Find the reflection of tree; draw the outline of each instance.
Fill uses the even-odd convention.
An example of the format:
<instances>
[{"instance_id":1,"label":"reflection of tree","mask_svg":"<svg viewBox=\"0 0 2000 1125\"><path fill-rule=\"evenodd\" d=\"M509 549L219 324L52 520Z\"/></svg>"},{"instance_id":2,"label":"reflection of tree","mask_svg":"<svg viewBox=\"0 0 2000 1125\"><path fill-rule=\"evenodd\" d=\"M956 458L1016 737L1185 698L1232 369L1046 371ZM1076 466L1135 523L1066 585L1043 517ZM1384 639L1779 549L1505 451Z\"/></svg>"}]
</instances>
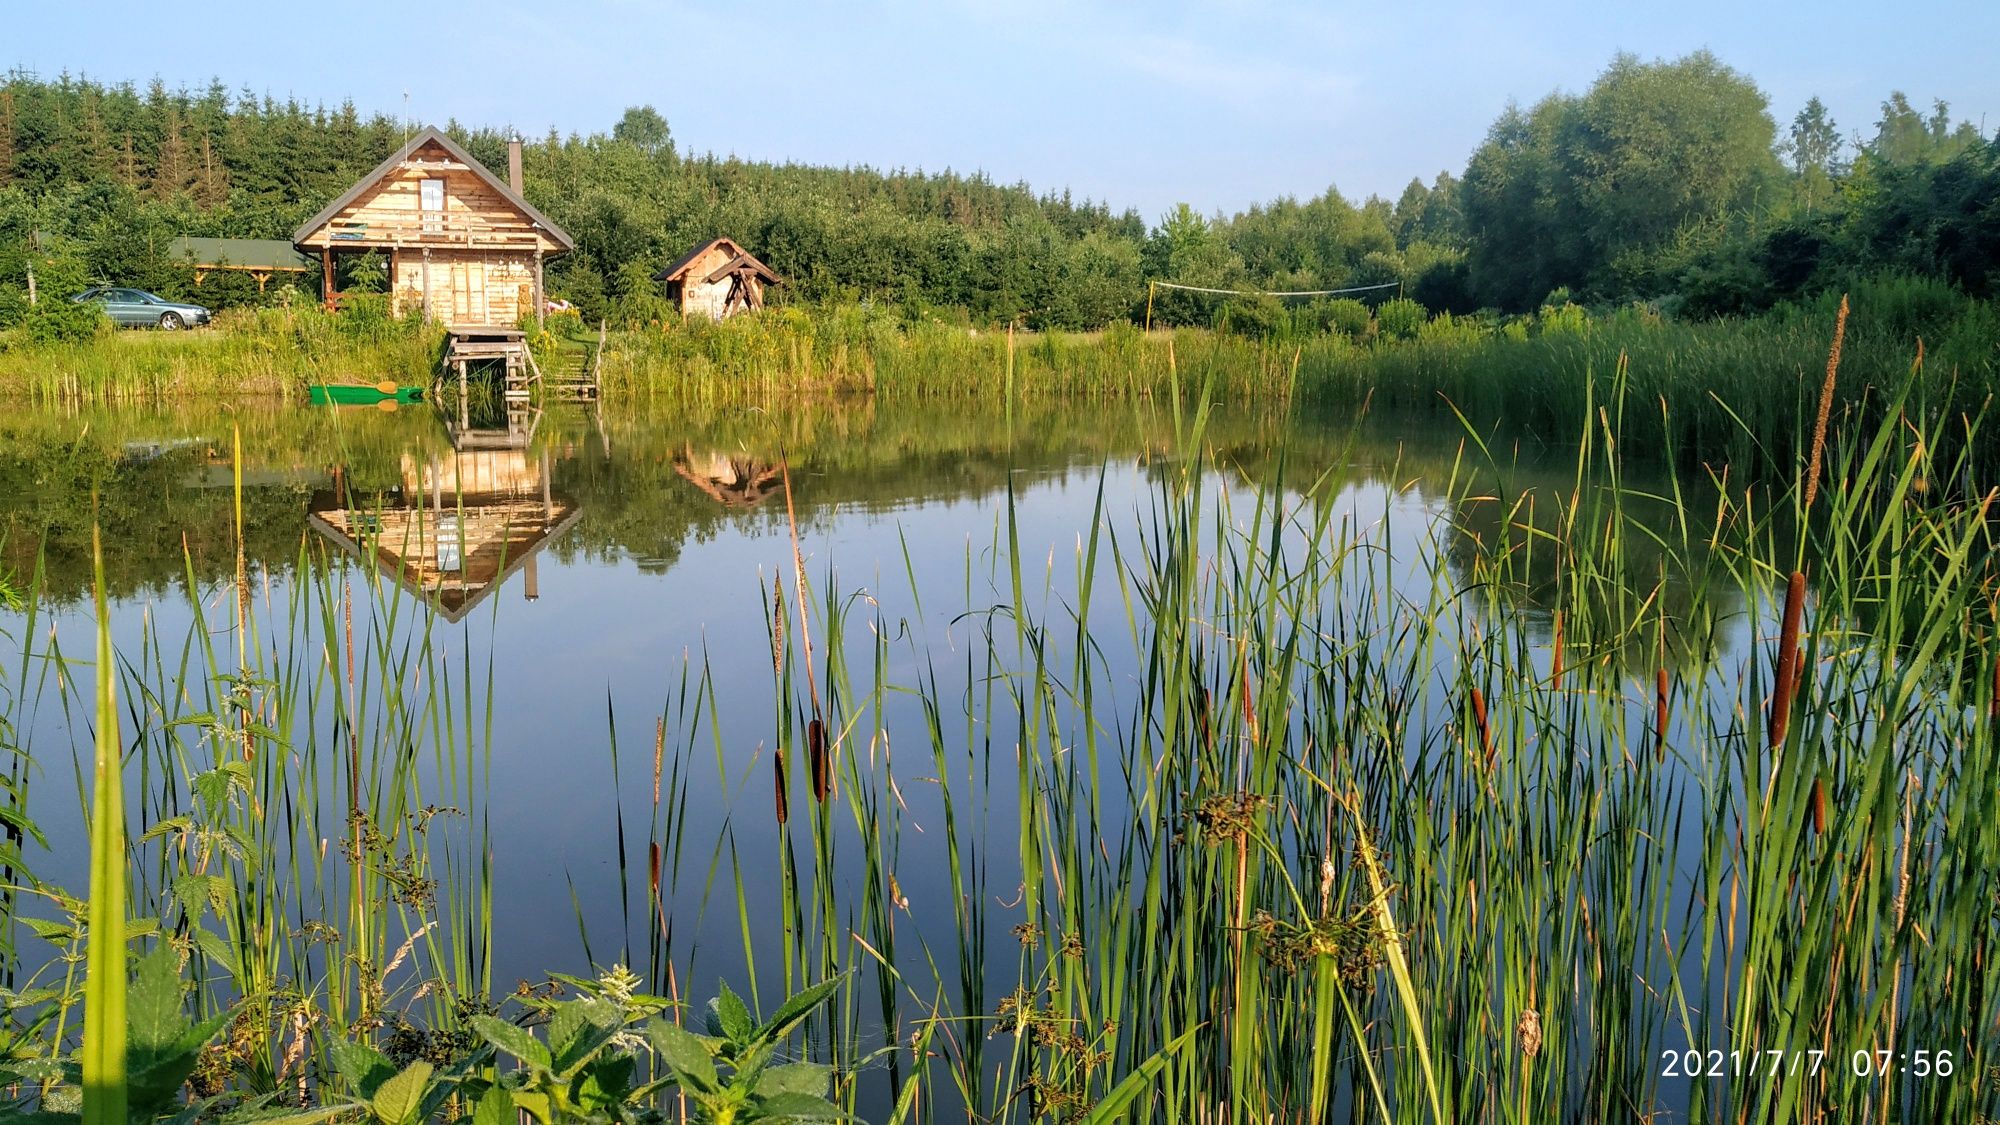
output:
<instances>
[{"instance_id":1,"label":"reflection of tree","mask_svg":"<svg viewBox=\"0 0 2000 1125\"><path fill-rule=\"evenodd\" d=\"M1553 631L1555 613L1561 610L1568 659L1609 656L1616 670L1646 674L1664 664L1684 676L1699 674L1717 660L1724 611L1741 597L1733 586L1721 582L1722 568L1711 544L1696 538L1683 539L1675 510L1650 487L1588 483L1579 491L1573 471L1516 464L1503 473L1504 481L1474 479L1452 505L1452 528L1445 540L1445 557L1461 583L1479 585L1502 603Z\"/></svg>"}]
</instances>

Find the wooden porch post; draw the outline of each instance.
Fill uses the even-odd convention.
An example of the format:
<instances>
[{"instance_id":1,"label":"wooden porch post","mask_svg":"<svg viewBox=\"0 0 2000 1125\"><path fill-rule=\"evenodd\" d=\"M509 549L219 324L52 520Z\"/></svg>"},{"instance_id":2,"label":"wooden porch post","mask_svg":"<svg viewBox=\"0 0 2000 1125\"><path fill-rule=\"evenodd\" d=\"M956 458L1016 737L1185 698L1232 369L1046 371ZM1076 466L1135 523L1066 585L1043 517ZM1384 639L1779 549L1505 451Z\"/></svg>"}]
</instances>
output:
<instances>
[{"instance_id":1,"label":"wooden porch post","mask_svg":"<svg viewBox=\"0 0 2000 1125\"><path fill-rule=\"evenodd\" d=\"M544 285L544 251L538 246L535 252L533 263L533 295L535 319L538 331L544 330L547 303Z\"/></svg>"},{"instance_id":2,"label":"wooden porch post","mask_svg":"<svg viewBox=\"0 0 2000 1125\"><path fill-rule=\"evenodd\" d=\"M327 311L333 311L335 307L335 283L333 258L330 245L322 246L323 272L323 297L324 305Z\"/></svg>"}]
</instances>

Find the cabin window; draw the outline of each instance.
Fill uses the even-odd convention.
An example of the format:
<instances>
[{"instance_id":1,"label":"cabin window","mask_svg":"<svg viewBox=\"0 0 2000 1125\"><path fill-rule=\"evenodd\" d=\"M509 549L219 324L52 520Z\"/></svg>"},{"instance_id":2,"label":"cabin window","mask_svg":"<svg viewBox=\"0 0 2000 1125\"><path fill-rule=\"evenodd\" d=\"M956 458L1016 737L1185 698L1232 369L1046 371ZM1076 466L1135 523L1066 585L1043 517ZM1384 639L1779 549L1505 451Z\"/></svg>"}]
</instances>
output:
<instances>
[{"instance_id":1,"label":"cabin window","mask_svg":"<svg viewBox=\"0 0 2000 1125\"><path fill-rule=\"evenodd\" d=\"M427 178L420 181L420 209L422 213L422 228L425 233L436 233L442 231L442 218L445 207L444 180Z\"/></svg>"}]
</instances>

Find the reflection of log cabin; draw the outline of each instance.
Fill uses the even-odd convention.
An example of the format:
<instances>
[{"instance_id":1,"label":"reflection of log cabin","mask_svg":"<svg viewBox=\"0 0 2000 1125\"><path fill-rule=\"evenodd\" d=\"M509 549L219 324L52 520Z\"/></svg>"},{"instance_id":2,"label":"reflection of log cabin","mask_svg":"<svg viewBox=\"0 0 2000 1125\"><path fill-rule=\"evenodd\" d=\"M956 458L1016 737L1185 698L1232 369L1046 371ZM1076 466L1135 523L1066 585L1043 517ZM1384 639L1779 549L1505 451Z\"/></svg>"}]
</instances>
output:
<instances>
[{"instance_id":1,"label":"reflection of log cabin","mask_svg":"<svg viewBox=\"0 0 2000 1125\"><path fill-rule=\"evenodd\" d=\"M762 309L765 286L781 283L779 277L760 261L728 238L717 238L694 248L653 278L664 283L667 297L675 302L684 316L702 316L718 321L739 312Z\"/></svg>"},{"instance_id":2,"label":"reflection of log cabin","mask_svg":"<svg viewBox=\"0 0 2000 1125\"><path fill-rule=\"evenodd\" d=\"M422 460L404 455L399 489L367 496L352 493L338 470L331 491L315 495L310 526L356 558L369 562L431 605L449 621L459 621L490 592L504 584L516 571L524 573L524 594L531 601L539 596L536 554L580 519L580 507L551 493L546 455L532 459L524 449L466 451Z\"/></svg>"},{"instance_id":3,"label":"reflection of log cabin","mask_svg":"<svg viewBox=\"0 0 2000 1125\"><path fill-rule=\"evenodd\" d=\"M673 455L673 467L679 475L726 507L745 508L757 505L782 486L783 470L782 465L739 454L728 454L712 450L698 454L690 445Z\"/></svg>"},{"instance_id":4,"label":"reflection of log cabin","mask_svg":"<svg viewBox=\"0 0 2000 1125\"><path fill-rule=\"evenodd\" d=\"M295 232L293 240L300 250L321 259L328 306L336 305L335 255L372 252L387 256L391 309L398 314L419 309L447 326L512 326L543 307L543 261L575 248L571 237L521 197L519 141L509 147L509 182L503 183L453 140L435 128L426 128Z\"/></svg>"}]
</instances>

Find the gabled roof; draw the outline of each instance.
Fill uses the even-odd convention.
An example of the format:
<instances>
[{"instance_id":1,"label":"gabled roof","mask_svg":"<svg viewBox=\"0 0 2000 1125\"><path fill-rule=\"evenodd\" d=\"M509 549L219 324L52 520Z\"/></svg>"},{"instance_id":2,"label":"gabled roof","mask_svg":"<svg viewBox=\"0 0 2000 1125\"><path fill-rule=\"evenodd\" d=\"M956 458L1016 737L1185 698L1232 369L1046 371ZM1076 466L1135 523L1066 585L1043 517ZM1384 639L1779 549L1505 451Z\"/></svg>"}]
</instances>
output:
<instances>
[{"instance_id":1,"label":"gabled roof","mask_svg":"<svg viewBox=\"0 0 2000 1125\"><path fill-rule=\"evenodd\" d=\"M731 253L731 258L724 266L705 277L703 282L714 282L747 264L755 268L768 282L777 283L781 280L774 272L728 237L719 237L696 246L675 262L653 276L653 280L667 282L681 279L695 260L710 250L725 245Z\"/></svg>"},{"instance_id":2,"label":"gabled roof","mask_svg":"<svg viewBox=\"0 0 2000 1125\"><path fill-rule=\"evenodd\" d=\"M436 143L511 204L517 207L566 250L574 250L574 241L565 231L514 191L444 132L434 127L425 127L374 169L295 231L292 238L294 244L302 243L372 187L388 176L425 144Z\"/></svg>"},{"instance_id":3,"label":"gabled roof","mask_svg":"<svg viewBox=\"0 0 2000 1125\"><path fill-rule=\"evenodd\" d=\"M709 274L704 279L704 283L714 283L733 274L747 270L760 276L768 283L775 283L779 281L778 276L763 263L748 252L742 252Z\"/></svg>"}]
</instances>

